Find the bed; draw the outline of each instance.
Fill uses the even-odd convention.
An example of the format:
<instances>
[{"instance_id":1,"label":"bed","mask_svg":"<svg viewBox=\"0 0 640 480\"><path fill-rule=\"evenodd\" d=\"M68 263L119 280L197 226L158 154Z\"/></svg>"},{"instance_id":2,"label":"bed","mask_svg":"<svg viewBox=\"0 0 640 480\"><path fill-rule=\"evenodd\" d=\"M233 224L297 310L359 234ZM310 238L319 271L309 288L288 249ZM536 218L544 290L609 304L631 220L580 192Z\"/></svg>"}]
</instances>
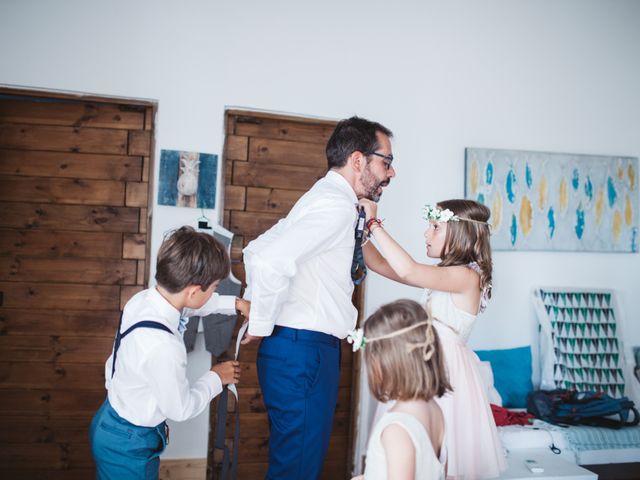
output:
<instances>
[{"instance_id":1,"label":"bed","mask_svg":"<svg viewBox=\"0 0 640 480\"><path fill-rule=\"evenodd\" d=\"M476 351L482 362L481 369L490 402L515 410L525 410L527 394L532 390L562 388L581 391L602 391L615 397L626 396L639 405L640 384L633 372L634 365L625 360L619 311L614 291L608 290L538 287L532 291L532 302L540 329L538 357L532 362L531 346L502 350ZM622 464L600 478L640 478L640 426L626 427L617 430L599 427L581 426L561 427L535 419L532 425L524 426L517 425L498 427L499 436L506 452L536 449L553 450L559 457L576 464L592 466L611 464ZM533 369L540 380L533 383Z\"/></svg>"},{"instance_id":2,"label":"bed","mask_svg":"<svg viewBox=\"0 0 640 480\"><path fill-rule=\"evenodd\" d=\"M506 451L521 449L544 448L549 449L553 448L560 457L581 465L593 465L615 463L633 463L640 462L640 426L628 427L617 430L598 427L579 426L563 427L556 426L536 419L533 425L529 426L514 425L498 427L499 436Z\"/></svg>"}]
</instances>

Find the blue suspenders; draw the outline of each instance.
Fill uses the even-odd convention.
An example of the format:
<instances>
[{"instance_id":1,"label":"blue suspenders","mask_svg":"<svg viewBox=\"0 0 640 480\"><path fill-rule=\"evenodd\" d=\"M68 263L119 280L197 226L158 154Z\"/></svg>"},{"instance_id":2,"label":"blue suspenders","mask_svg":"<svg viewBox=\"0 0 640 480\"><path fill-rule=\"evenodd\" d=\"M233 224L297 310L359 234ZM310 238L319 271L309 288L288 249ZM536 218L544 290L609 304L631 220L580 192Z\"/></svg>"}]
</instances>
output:
<instances>
[{"instance_id":1,"label":"blue suspenders","mask_svg":"<svg viewBox=\"0 0 640 480\"><path fill-rule=\"evenodd\" d=\"M111 378L114 375L117 355L118 350L120 346L121 340L130 333L137 328L151 328L165 331L173 335L173 333L167 326L161 323L147 320L136 323L133 325L123 333L121 333L122 314L121 314L114 345Z\"/></svg>"}]
</instances>

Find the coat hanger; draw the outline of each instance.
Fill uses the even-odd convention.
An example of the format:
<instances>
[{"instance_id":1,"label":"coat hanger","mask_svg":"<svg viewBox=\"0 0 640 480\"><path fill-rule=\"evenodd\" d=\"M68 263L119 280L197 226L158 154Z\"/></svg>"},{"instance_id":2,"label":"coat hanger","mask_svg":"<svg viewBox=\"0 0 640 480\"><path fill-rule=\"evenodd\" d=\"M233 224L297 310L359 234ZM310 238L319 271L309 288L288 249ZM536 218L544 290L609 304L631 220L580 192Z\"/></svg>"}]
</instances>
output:
<instances>
[{"instance_id":1,"label":"coat hanger","mask_svg":"<svg viewBox=\"0 0 640 480\"><path fill-rule=\"evenodd\" d=\"M234 235L232 232L215 222L212 222L205 214L204 209L201 209L201 216L197 218L197 225L198 230L201 230L218 233L218 234L228 238L230 242Z\"/></svg>"},{"instance_id":2,"label":"coat hanger","mask_svg":"<svg viewBox=\"0 0 640 480\"><path fill-rule=\"evenodd\" d=\"M201 216L196 219L198 230L212 234L216 233L228 239L227 253L231 256L231 246L234 235L231 231L216 223L211 221L205 214L204 209L201 208ZM231 271L228 278L235 283L241 284L242 282L233 275Z\"/></svg>"}]
</instances>

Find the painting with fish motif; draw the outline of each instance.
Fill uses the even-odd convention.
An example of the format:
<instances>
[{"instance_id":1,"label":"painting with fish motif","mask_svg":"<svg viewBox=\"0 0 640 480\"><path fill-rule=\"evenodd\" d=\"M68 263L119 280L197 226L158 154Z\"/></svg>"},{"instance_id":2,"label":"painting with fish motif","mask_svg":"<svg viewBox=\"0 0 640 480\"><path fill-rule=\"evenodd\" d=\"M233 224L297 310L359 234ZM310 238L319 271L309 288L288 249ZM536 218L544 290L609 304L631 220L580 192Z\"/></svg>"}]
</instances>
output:
<instances>
[{"instance_id":1,"label":"painting with fish motif","mask_svg":"<svg viewBox=\"0 0 640 480\"><path fill-rule=\"evenodd\" d=\"M639 201L638 186L638 157L586 155L474 148L467 148L465 152L465 197L483 203L491 209L492 247L496 250L540 250L618 252L638 252Z\"/></svg>"},{"instance_id":2,"label":"painting with fish motif","mask_svg":"<svg viewBox=\"0 0 640 480\"><path fill-rule=\"evenodd\" d=\"M158 198L158 204L183 207L202 208L210 209L215 208L216 187L217 179L217 155L212 154L162 149L160 159Z\"/></svg>"}]
</instances>

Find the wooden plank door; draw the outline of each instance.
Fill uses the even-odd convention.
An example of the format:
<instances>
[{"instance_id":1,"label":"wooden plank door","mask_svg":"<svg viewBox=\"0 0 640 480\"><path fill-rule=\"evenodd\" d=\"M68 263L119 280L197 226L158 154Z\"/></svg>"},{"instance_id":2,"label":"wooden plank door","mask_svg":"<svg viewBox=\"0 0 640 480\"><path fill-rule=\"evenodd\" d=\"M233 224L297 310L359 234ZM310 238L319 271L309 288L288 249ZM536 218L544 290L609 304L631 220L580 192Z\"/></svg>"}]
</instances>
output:
<instances>
[{"instance_id":1,"label":"wooden plank door","mask_svg":"<svg viewBox=\"0 0 640 480\"><path fill-rule=\"evenodd\" d=\"M226 138L224 153L224 226L235 234L232 249L232 269L235 276L244 282L245 276L242 260L242 248L288 213L298 198L327 172L325 146L337 122L315 120L250 112L228 111L225 118ZM241 350L242 379L238 391L241 428L238 473L238 478L264 478L267 467L268 439L268 421L256 373L257 342ZM345 342L342 351L341 378L333 431L322 478L335 480L349 478L352 466L353 410L356 403L357 367L357 361ZM213 450L216 418L214 401L212 407L207 478L220 478L221 457ZM227 438L230 443L233 434L234 418L230 413L227 428ZM362 304L362 288L357 288L354 294L354 304L359 308Z\"/></svg>"},{"instance_id":2,"label":"wooden plank door","mask_svg":"<svg viewBox=\"0 0 640 480\"><path fill-rule=\"evenodd\" d=\"M58 94L0 89L0 478L94 478L88 439L89 422L105 397L104 363L110 352L122 305L148 282L148 214L154 106L147 102L110 101Z\"/></svg>"}]
</instances>

